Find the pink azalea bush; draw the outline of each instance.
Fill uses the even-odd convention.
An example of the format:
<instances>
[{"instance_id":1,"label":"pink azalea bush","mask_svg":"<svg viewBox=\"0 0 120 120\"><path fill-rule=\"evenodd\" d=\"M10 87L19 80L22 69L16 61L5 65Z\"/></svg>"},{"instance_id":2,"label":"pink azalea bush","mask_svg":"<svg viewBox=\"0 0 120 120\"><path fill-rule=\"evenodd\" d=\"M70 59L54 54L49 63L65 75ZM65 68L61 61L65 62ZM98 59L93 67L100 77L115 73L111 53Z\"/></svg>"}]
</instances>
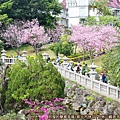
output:
<instances>
[{"instance_id":1,"label":"pink azalea bush","mask_svg":"<svg viewBox=\"0 0 120 120\"><path fill-rule=\"evenodd\" d=\"M62 101L65 99L61 98L56 98L56 99L52 101L46 100L40 102L38 101L32 101L32 99L28 100L25 100L25 103L28 104L30 109L26 111L26 114L34 115L39 117L39 120L50 120L48 117L51 112L53 112L53 113L59 110L65 110L65 108L62 104Z\"/></svg>"}]
</instances>

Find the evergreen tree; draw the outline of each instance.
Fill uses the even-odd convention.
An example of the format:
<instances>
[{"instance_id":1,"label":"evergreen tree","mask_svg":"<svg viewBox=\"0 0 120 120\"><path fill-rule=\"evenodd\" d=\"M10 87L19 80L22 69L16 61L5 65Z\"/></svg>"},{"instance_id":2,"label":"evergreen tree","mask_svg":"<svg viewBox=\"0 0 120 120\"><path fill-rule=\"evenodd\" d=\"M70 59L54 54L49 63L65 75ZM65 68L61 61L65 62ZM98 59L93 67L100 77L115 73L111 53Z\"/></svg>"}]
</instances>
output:
<instances>
[{"instance_id":1,"label":"evergreen tree","mask_svg":"<svg viewBox=\"0 0 120 120\"><path fill-rule=\"evenodd\" d=\"M120 87L120 78L119 80L120 76L120 35L119 37L120 33L119 31L118 34L118 40L115 42L114 43L115 47L111 50L113 51L109 51L103 59L103 65L102 65L105 70L106 73L109 81L112 85Z\"/></svg>"},{"instance_id":2,"label":"evergreen tree","mask_svg":"<svg viewBox=\"0 0 120 120\"><path fill-rule=\"evenodd\" d=\"M13 1L13 5L11 10L7 12L7 13L10 18L22 20L29 20L36 19L36 17L39 21L40 25L47 27L47 28L50 27L50 28L54 26L54 24L56 21L57 20L56 15L59 15L62 8L62 4L58 3L58 1L56 0L11 0Z\"/></svg>"},{"instance_id":3,"label":"evergreen tree","mask_svg":"<svg viewBox=\"0 0 120 120\"><path fill-rule=\"evenodd\" d=\"M30 56L27 60L27 63L18 62L9 69L8 68L8 72L7 76L9 77L8 86L6 93L6 103L7 107L10 107L10 105L13 109L13 105L15 105L18 103L20 106L20 108L23 107L23 103L22 103L24 99L28 99L32 98L33 100L37 99L38 100L43 100L48 99L52 100L56 98L57 97L64 97L64 87L65 85L63 79L60 74L57 70L51 63L45 64L43 60L41 55L39 55L35 58L31 58Z\"/></svg>"},{"instance_id":4,"label":"evergreen tree","mask_svg":"<svg viewBox=\"0 0 120 120\"><path fill-rule=\"evenodd\" d=\"M4 2L6 1L1 2L3 1L0 1L0 22L5 23L3 24L7 24L11 21L13 20L10 18L8 18L7 12L11 9L13 2L12 4L12 0L7 0L9 1Z\"/></svg>"}]
</instances>

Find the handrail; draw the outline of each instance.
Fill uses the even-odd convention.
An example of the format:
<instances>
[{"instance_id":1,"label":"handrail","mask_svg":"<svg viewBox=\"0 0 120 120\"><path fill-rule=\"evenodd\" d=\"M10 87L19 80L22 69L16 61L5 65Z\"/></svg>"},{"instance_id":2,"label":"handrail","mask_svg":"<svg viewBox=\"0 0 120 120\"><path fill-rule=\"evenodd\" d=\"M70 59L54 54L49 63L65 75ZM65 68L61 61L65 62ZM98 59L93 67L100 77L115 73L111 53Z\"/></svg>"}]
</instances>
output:
<instances>
[{"instance_id":1,"label":"handrail","mask_svg":"<svg viewBox=\"0 0 120 120\"><path fill-rule=\"evenodd\" d=\"M11 64L9 65L15 64L15 62L17 59L24 62L25 61L27 61L21 58L3 58L5 59L0 58L0 62L3 62L5 64Z\"/></svg>"},{"instance_id":2,"label":"handrail","mask_svg":"<svg viewBox=\"0 0 120 120\"><path fill-rule=\"evenodd\" d=\"M98 93L107 97L112 98L112 99L117 101L120 102L120 89L117 87L113 86L109 84L103 83L102 81L94 80L93 80L88 77L81 74L77 73L73 71L71 71L59 66L56 66L56 67L61 74L63 76L68 79L78 83L79 84L85 87L86 88Z\"/></svg>"},{"instance_id":3,"label":"handrail","mask_svg":"<svg viewBox=\"0 0 120 120\"><path fill-rule=\"evenodd\" d=\"M94 80L93 80L87 76L85 76L81 74L65 69L64 67L61 67L57 65L55 66L61 74L63 76L68 79L78 83L79 84L85 87L86 88L91 90L100 94L111 98L119 102L120 102L120 89L117 87L113 86L109 84L103 83L102 81ZM4 62L6 64L14 64L16 59L18 58L6 58L4 59L0 59L0 61ZM19 60L23 61L22 59Z\"/></svg>"}]
</instances>

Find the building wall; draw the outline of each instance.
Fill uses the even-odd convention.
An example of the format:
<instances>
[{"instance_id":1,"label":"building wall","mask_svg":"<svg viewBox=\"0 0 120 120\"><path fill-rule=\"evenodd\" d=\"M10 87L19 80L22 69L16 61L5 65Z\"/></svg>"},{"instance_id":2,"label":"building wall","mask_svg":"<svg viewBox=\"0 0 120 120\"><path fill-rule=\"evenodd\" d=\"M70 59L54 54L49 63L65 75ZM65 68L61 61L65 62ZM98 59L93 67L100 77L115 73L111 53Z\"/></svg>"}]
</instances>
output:
<instances>
[{"instance_id":1,"label":"building wall","mask_svg":"<svg viewBox=\"0 0 120 120\"><path fill-rule=\"evenodd\" d=\"M99 16L97 14L97 10L92 10L92 9L90 10L88 9L89 3L91 0L58 0L62 2L63 2L64 6L63 13L62 11L61 18L61 24L65 25L63 26L68 26L68 28L69 28L74 25L79 24L81 18L87 18L89 16L97 16L95 17ZM120 16L120 0L109 0L110 4L108 4L108 7L110 7L115 9L115 12L116 16Z\"/></svg>"},{"instance_id":2,"label":"building wall","mask_svg":"<svg viewBox=\"0 0 120 120\"><path fill-rule=\"evenodd\" d=\"M68 8L68 22L69 20L68 25L69 28L73 25L79 24L81 18L85 18L88 17L89 13L88 9L89 1L90 0L66 0L66 8Z\"/></svg>"}]
</instances>

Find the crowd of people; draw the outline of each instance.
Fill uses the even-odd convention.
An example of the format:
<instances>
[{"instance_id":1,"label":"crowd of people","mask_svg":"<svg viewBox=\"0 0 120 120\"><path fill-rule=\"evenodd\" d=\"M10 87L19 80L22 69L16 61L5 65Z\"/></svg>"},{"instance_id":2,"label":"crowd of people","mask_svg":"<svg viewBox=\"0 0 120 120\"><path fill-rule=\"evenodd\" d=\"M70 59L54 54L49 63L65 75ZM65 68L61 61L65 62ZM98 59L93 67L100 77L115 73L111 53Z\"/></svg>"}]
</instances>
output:
<instances>
[{"instance_id":1,"label":"crowd of people","mask_svg":"<svg viewBox=\"0 0 120 120\"><path fill-rule=\"evenodd\" d=\"M66 65L65 63L66 67L64 68L68 68L66 69L73 71L77 73L79 73L83 75L88 75L86 76L90 77L89 72L90 70L87 64L85 63L84 62L82 66L80 63L75 64L73 63L75 62L72 61L68 62ZM99 74L100 80L105 83L107 83L107 78L105 74L106 73L101 72L103 73ZM54 61L54 65L57 65L59 63L60 59L60 58L58 55L57 58L55 62Z\"/></svg>"}]
</instances>

